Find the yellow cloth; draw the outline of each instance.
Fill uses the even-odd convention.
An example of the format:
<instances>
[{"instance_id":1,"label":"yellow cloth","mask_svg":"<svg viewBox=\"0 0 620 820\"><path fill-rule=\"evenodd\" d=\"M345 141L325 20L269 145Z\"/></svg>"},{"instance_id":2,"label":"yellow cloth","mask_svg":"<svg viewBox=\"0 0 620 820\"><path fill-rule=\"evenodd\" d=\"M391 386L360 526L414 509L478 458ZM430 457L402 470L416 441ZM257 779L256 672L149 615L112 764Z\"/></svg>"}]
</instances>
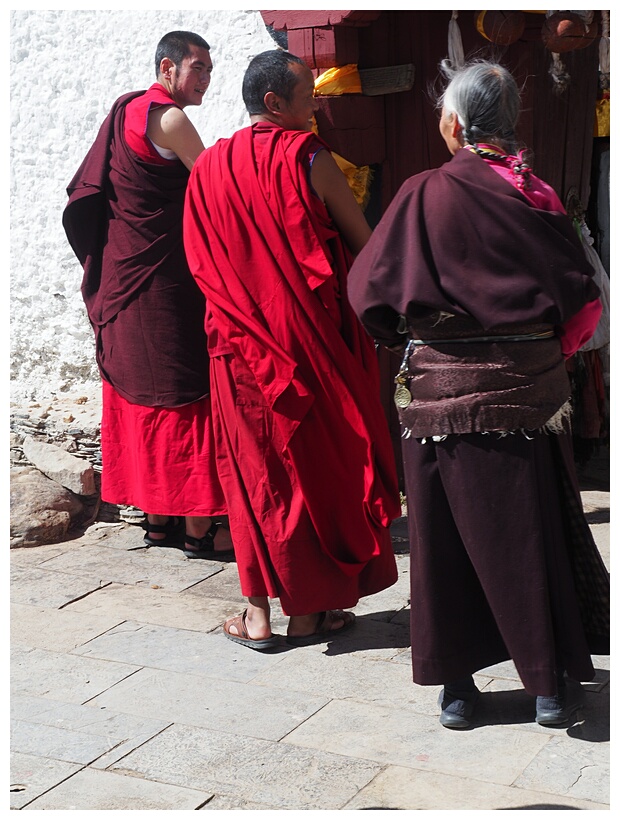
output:
<instances>
[{"instance_id":1,"label":"yellow cloth","mask_svg":"<svg viewBox=\"0 0 620 820\"><path fill-rule=\"evenodd\" d=\"M356 64L349 64L343 66L330 68L317 77L314 84L315 88L315 94L320 95L332 95L349 94L353 93L360 94L362 93L360 76Z\"/></svg>"},{"instance_id":2,"label":"yellow cloth","mask_svg":"<svg viewBox=\"0 0 620 820\"><path fill-rule=\"evenodd\" d=\"M332 156L345 175L346 179L360 207L364 210L368 203L370 192L370 186L372 179L372 172L369 166L364 166L358 167L348 161L336 153L332 152Z\"/></svg>"},{"instance_id":3,"label":"yellow cloth","mask_svg":"<svg viewBox=\"0 0 620 820\"><path fill-rule=\"evenodd\" d=\"M594 125L594 137L610 137L610 101L609 97L605 97L596 101L596 115Z\"/></svg>"}]
</instances>

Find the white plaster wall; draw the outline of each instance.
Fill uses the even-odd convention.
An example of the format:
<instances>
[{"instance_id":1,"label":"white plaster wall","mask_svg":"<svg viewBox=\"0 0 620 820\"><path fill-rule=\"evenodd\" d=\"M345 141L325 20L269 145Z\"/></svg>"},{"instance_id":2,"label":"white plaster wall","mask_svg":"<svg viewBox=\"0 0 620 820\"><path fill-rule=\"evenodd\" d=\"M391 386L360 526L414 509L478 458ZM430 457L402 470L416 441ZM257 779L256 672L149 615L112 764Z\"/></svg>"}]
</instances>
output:
<instances>
[{"instance_id":1,"label":"white plaster wall","mask_svg":"<svg viewBox=\"0 0 620 820\"><path fill-rule=\"evenodd\" d=\"M61 223L68 184L92 142L113 101L123 93L150 86L154 80L154 53L158 40L170 30L192 30L209 41L214 67L211 84L202 106L185 108L207 146L249 123L241 98L241 82L246 65L255 54L277 46L264 26L258 10L227 10L212 11L31 10L10 12L10 241L11 263L10 311L11 397L14 402L38 400L98 383L92 331L88 322L80 292L82 270L69 245Z\"/></svg>"}]
</instances>

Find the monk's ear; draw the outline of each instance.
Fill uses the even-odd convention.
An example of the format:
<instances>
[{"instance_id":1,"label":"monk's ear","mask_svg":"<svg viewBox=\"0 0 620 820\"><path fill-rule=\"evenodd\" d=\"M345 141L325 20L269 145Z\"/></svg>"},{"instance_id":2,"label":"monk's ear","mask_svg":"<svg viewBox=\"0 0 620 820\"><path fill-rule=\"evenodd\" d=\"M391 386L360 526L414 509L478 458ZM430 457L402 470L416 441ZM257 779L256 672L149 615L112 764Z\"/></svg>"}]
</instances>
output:
<instances>
[{"instance_id":1,"label":"monk's ear","mask_svg":"<svg viewBox=\"0 0 620 820\"><path fill-rule=\"evenodd\" d=\"M168 57L164 57L161 61L159 71L162 76L167 79L170 79L170 74L171 70L175 65L172 60Z\"/></svg>"},{"instance_id":2,"label":"monk's ear","mask_svg":"<svg viewBox=\"0 0 620 820\"><path fill-rule=\"evenodd\" d=\"M268 91L264 97L264 105L267 112L276 116L280 114L282 109L281 102L281 98L272 91Z\"/></svg>"}]
</instances>

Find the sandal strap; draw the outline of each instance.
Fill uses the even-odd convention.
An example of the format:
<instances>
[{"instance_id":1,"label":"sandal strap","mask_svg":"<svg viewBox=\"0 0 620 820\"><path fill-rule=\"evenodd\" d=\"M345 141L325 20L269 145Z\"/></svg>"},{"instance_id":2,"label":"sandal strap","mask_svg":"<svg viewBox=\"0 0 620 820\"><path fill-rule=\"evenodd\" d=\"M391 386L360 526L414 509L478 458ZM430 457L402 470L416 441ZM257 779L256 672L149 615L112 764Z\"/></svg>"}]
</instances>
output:
<instances>
[{"instance_id":1,"label":"sandal strap","mask_svg":"<svg viewBox=\"0 0 620 820\"><path fill-rule=\"evenodd\" d=\"M185 533L185 541L192 546L200 550L206 549L207 550L214 550L214 539L220 525L214 522L204 536L200 537L195 537Z\"/></svg>"},{"instance_id":2,"label":"sandal strap","mask_svg":"<svg viewBox=\"0 0 620 820\"><path fill-rule=\"evenodd\" d=\"M140 526L146 531L158 534L166 534L170 531L168 525L164 525L152 524L147 521L143 521Z\"/></svg>"},{"instance_id":3,"label":"sandal strap","mask_svg":"<svg viewBox=\"0 0 620 820\"><path fill-rule=\"evenodd\" d=\"M150 523L147 516L144 521L139 524L145 531L160 534L167 534L174 533L180 526L181 522L181 518L177 516L169 516L168 520L166 524L158 524Z\"/></svg>"}]
</instances>

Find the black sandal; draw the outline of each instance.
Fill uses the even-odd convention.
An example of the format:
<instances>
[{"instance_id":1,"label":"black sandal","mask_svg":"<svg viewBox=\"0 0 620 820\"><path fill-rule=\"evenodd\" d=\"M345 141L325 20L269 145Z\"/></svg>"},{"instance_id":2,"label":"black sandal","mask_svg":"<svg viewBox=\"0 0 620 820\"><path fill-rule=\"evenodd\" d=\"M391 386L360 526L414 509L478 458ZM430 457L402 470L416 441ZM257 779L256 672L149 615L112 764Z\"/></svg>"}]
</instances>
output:
<instances>
[{"instance_id":1,"label":"black sandal","mask_svg":"<svg viewBox=\"0 0 620 820\"><path fill-rule=\"evenodd\" d=\"M140 524L145 531L144 542L149 546L182 548L185 534L184 518L176 516L169 516L167 523L163 525L154 524L149 522L147 514L146 520ZM162 534L166 537L162 539L154 539L149 536L149 533Z\"/></svg>"},{"instance_id":2,"label":"black sandal","mask_svg":"<svg viewBox=\"0 0 620 820\"><path fill-rule=\"evenodd\" d=\"M186 533L184 541L197 549L184 549L183 552L186 557L192 558L216 560L234 557L234 549L232 548L225 550L216 550L214 541L216 533L222 524L221 522L214 522L204 536L197 538Z\"/></svg>"}]
</instances>

